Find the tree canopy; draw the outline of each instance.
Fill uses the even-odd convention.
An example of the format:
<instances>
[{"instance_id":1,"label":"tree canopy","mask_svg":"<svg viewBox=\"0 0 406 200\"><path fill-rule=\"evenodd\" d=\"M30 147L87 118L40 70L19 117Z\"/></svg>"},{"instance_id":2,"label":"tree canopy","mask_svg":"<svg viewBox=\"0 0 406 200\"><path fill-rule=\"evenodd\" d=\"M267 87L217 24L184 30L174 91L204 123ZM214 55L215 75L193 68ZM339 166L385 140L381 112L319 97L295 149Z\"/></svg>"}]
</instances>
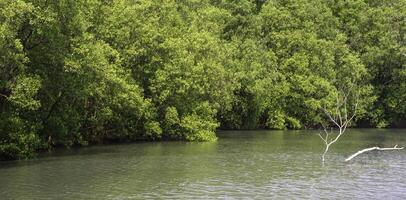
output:
<instances>
[{"instance_id":1,"label":"tree canopy","mask_svg":"<svg viewBox=\"0 0 406 200\"><path fill-rule=\"evenodd\" d=\"M359 112L352 126L389 127L404 123L406 114L406 0L377 1L363 0L336 0L332 1L310 0L214 0L192 1L168 0L62 0L58 1L36 0L0 0L0 160L30 157L38 150L51 149L56 146L85 145L110 141L156 140L216 141L216 129L253 129L257 128L278 129L316 128L324 119L321 108L333 109L338 94L350 90L355 96L350 101L359 100Z\"/></svg>"}]
</instances>

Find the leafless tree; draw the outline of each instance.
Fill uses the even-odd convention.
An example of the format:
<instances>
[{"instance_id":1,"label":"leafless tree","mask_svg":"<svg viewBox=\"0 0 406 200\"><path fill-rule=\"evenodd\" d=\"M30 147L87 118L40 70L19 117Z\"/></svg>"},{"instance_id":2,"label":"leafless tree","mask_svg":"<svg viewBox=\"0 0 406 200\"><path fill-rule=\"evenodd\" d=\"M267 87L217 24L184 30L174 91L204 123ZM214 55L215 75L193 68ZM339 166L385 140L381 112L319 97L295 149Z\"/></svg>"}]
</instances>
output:
<instances>
[{"instance_id":1,"label":"leafless tree","mask_svg":"<svg viewBox=\"0 0 406 200\"><path fill-rule=\"evenodd\" d=\"M347 128L356 115L358 106L358 96L354 96L355 102L352 106L349 106L348 103L351 92L351 89L346 92L338 92L336 97L336 101L333 109L328 110L327 108L323 107L322 109L325 114L328 118L331 124L338 129L338 135L333 134L334 129L332 127L328 128L327 126L323 125L324 134L319 133L319 137L323 140L325 145L325 149L322 155L322 161L324 165L326 155L329 150L331 145L338 141L338 140L345 132ZM399 146L398 148L396 144L393 148L386 148L374 147L368 148L361 150L350 156L344 161L348 162L357 156L363 153L375 150L381 151L390 150L400 150L404 148Z\"/></svg>"},{"instance_id":2,"label":"leafless tree","mask_svg":"<svg viewBox=\"0 0 406 200\"><path fill-rule=\"evenodd\" d=\"M331 145L338 141L339 138L343 135L353 119L356 115L356 113L358 106L358 97L356 97L355 102L353 106L349 106L348 103L349 97L351 93L351 89L346 92L338 92L336 97L336 101L333 109L329 110L323 106L322 110L328 118L331 123L339 130L337 135L332 134L334 130L332 127L329 128L323 125L324 134L320 133L319 136L324 141L325 145L325 149L322 155L322 161L324 164L326 154L329 150Z\"/></svg>"}]
</instances>

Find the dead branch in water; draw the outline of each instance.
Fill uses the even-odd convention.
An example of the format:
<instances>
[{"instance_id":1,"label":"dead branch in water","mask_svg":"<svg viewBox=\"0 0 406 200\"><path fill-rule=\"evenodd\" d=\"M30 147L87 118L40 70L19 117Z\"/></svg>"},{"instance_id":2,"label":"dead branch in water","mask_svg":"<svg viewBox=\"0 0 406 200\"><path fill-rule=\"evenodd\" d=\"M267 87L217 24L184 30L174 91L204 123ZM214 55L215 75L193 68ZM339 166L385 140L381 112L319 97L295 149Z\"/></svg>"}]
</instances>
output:
<instances>
[{"instance_id":1,"label":"dead branch in water","mask_svg":"<svg viewBox=\"0 0 406 200\"><path fill-rule=\"evenodd\" d=\"M376 150L380 151L391 150L401 150L405 147L397 147L397 145L396 145L392 148L386 148L374 147L368 148L361 150L350 156L345 160L347 162L351 160L357 156L366 152Z\"/></svg>"},{"instance_id":2,"label":"dead branch in water","mask_svg":"<svg viewBox=\"0 0 406 200\"><path fill-rule=\"evenodd\" d=\"M324 137L320 132L319 137L324 141L325 145L325 149L322 155L322 162L324 163L325 159L325 155L326 155L331 145L338 141L338 140L344 133L356 114L358 103L358 98L353 108L352 114L349 114L349 109L347 104L348 98L350 94L350 91L349 91L343 95L343 98L340 98L337 94L336 100L335 111L333 112L329 112L326 108L322 108L325 114L328 118L338 129L338 135L332 138L329 138L329 137L333 130L331 127L329 131L325 126L323 126L324 130Z\"/></svg>"}]
</instances>

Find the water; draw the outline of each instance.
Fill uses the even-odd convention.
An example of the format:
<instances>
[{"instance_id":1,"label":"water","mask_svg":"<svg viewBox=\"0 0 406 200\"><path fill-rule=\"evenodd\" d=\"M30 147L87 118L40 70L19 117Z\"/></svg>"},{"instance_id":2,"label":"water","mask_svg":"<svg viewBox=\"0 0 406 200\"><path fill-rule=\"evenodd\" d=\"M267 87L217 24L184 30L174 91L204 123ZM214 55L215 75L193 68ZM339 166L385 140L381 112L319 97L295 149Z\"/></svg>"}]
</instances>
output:
<instances>
[{"instance_id":1,"label":"water","mask_svg":"<svg viewBox=\"0 0 406 200\"><path fill-rule=\"evenodd\" d=\"M316 135L317 131L240 131L218 132L219 140L215 143L160 142L99 146L77 149L63 150L32 160L0 163L0 199L171 199L287 199L406 199L406 150L371 152L362 155L347 163L343 162L346 157L361 149L374 146L391 147L395 145L406 146L406 130L349 130L331 150L327 156L325 166L321 164L320 156L323 150L321 139Z\"/></svg>"}]
</instances>

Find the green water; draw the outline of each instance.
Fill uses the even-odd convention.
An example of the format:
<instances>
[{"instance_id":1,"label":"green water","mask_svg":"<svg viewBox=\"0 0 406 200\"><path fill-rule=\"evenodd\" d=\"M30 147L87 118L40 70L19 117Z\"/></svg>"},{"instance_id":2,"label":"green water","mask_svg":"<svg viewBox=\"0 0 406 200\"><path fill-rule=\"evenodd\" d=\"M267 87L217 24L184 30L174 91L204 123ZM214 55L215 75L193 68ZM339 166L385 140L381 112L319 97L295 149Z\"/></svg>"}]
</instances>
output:
<instances>
[{"instance_id":1,"label":"green water","mask_svg":"<svg viewBox=\"0 0 406 200\"><path fill-rule=\"evenodd\" d=\"M0 199L171 199L264 199L268 198L279 199L406 199L406 150L386 152L369 152L358 157L346 164L343 159L361 149L373 146L390 147L395 145L406 146L406 130L384 130L366 129L364 130L349 130L331 150L323 168L320 158L323 146L320 138L316 135L317 131L230 131L218 133L219 139L217 143L157 142L99 146L59 151L33 160L6 162L0 163Z\"/></svg>"}]
</instances>

